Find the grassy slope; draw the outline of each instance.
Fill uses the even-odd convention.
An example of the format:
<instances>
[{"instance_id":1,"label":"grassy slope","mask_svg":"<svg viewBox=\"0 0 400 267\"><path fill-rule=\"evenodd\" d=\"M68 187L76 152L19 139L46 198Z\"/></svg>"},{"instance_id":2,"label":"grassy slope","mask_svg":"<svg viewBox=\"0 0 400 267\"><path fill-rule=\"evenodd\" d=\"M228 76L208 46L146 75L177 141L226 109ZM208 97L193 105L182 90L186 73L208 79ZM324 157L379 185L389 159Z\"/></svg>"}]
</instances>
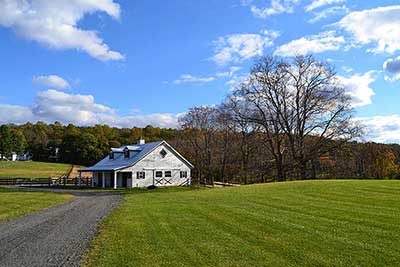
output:
<instances>
[{"instance_id":1,"label":"grassy slope","mask_svg":"<svg viewBox=\"0 0 400 267\"><path fill-rule=\"evenodd\" d=\"M9 219L29 213L30 213L61 203L69 199L73 198L73 196L68 194L61 194L46 192L24 192L16 190L0 188L0 221Z\"/></svg>"},{"instance_id":2,"label":"grassy slope","mask_svg":"<svg viewBox=\"0 0 400 267\"><path fill-rule=\"evenodd\" d=\"M246 186L235 188L211 189L164 189L146 193L138 191L127 193L125 201L120 208L105 220L88 256L88 266L350 266L397 265L400 261L400 181L305 181Z\"/></svg>"},{"instance_id":3,"label":"grassy slope","mask_svg":"<svg viewBox=\"0 0 400 267\"><path fill-rule=\"evenodd\" d=\"M67 164L55 163L40 162L28 161L18 161L14 162L8 161L0 161L0 178L39 178L58 177L67 172L71 165Z\"/></svg>"}]
</instances>

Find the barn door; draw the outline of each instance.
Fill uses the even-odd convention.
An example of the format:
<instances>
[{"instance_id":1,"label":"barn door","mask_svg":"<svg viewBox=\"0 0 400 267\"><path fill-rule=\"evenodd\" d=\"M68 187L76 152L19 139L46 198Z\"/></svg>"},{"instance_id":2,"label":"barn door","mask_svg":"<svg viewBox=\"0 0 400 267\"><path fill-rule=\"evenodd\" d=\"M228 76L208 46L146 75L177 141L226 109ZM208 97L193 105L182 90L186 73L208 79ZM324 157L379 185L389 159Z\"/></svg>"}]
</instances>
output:
<instances>
[{"instance_id":1,"label":"barn door","mask_svg":"<svg viewBox=\"0 0 400 267\"><path fill-rule=\"evenodd\" d=\"M128 181L127 183L128 179L132 179L132 172L122 172L122 187L127 187Z\"/></svg>"},{"instance_id":2,"label":"barn door","mask_svg":"<svg viewBox=\"0 0 400 267\"><path fill-rule=\"evenodd\" d=\"M172 171L166 170L167 171L156 170L154 175L155 175L154 181L155 181L154 185L157 186L168 185L172 185Z\"/></svg>"},{"instance_id":3,"label":"barn door","mask_svg":"<svg viewBox=\"0 0 400 267\"><path fill-rule=\"evenodd\" d=\"M156 170L154 173L154 184L155 186L159 186L164 184L163 176L163 172L159 170Z\"/></svg>"}]
</instances>

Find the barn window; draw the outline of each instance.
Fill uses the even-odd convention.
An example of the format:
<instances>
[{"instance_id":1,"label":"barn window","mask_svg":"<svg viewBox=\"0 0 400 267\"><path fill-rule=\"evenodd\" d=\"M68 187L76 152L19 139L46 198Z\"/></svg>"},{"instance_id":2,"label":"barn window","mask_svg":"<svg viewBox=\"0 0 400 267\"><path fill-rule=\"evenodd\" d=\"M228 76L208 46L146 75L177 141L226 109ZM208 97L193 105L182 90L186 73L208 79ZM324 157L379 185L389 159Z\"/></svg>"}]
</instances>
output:
<instances>
[{"instance_id":1,"label":"barn window","mask_svg":"<svg viewBox=\"0 0 400 267\"><path fill-rule=\"evenodd\" d=\"M167 153L163 148L160 152L161 156L164 158L166 155Z\"/></svg>"},{"instance_id":2,"label":"barn window","mask_svg":"<svg viewBox=\"0 0 400 267\"><path fill-rule=\"evenodd\" d=\"M187 171L180 171L180 178L187 178Z\"/></svg>"},{"instance_id":3,"label":"barn window","mask_svg":"<svg viewBox=\"0 0 400 267\"><path fill-rule=\"evenodd\" d=\"M145 172L143 171L138 171L137 174L137 179L145 179Z\"/></svg>"},{"instance_id":4,"label":"barn window","mask_svg":"<svg viewBox=\"0 0 400 267\"><path fill-rule=\"evenodd\" d=\"M109 159L114 159L114 154L111 150L109 153Z\"/></svg>"},{"instance_id":5,"label":"barn window","mask_svg":"<svg viewBox=\"0 0 400 267\"><path fill-rule=\"evenodd\" d=\"M128 149L124 151L124 158L129 158L130 154L129 155L129 150Z\"/></svg>"},{"instance_id":6,"label":"barn window","mask_svg":"<svg viewBox=\"0 0 400 267\"><path fill-rule=\"evenodd\" d=\"M162 171L156 171L155 173L155 177L159 177L157 178L162 177Z\"/></svg>"},{"instance_id":7,"label":"barn window","mask_svg":"<svg viewBox=\"0 0 400 267\"><path fill-rule=\"evenodd\" d=\"M165 175L164 173L165 177L172 177L172 172L170 171L165 171Z\"/></svg>"}]
</instances>

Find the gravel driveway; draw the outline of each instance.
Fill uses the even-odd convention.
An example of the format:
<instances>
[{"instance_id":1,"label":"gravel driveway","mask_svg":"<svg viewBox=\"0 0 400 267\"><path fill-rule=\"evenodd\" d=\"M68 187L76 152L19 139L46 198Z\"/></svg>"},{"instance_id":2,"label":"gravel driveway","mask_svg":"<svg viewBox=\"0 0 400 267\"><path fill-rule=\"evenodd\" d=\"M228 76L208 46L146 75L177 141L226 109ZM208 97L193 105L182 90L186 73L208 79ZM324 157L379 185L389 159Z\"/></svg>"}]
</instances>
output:
<instances>
[{"instance_id":1,"label":"gravel driveway","mask_svg":"<svg viewBox=\"0 0 400 267\"><path fill-rule=\"evenodd\" d=\"M108 215L111 210L119 206L123 199L121 195L110 193L68 191L62 190L62 192L67 192L76 195L76 198L51 208L8 221L0 223L0 266L79 266L81 262L81 257L83 253L88 246L90 241L97 231L100 221Z\"/></svg>"}]
</instances>

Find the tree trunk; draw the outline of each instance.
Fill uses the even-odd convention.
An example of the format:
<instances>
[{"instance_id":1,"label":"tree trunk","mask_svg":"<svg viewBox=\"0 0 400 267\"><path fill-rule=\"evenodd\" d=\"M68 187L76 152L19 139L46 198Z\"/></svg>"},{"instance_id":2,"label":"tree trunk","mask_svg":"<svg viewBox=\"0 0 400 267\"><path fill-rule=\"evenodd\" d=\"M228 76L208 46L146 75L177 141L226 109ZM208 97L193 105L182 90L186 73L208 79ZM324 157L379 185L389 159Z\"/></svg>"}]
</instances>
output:
<instances>
[{"instance_id":1,"label":"tree trunk","mask_svg":"<svg viewBox=\"0 0 400 267\"><path fill-rule=\"evenodd\" d=\"M283 164L282 155L278 156L275 162L276 162L276 170L277 172L276 181L281 182L279 181L284 181L286 180L284 168Z\"/></svg>"},{"instance_id":2,"label":"tree trunk","mask_svg":"<svg viewBox=\"0 0 400 267\"><path fill-rule=\"evenodd\" d=\"M304 160L300 160L299 168L301 169L299 171L300 177L301 180L306 180L307 178L307 162Z\"/></svg>"},{"instance_id":3,"label":"tree trunk","mask_svg":"<svg viewBox=\"0 0 400 267\"><path fill-rule=\"evenodd\" d=\"M314 179L315 181L316 177L316 171L317 173L316 166L316 162L314 159L312 162L312 166L311 179Z\"/></svg>"}]
</instances>

